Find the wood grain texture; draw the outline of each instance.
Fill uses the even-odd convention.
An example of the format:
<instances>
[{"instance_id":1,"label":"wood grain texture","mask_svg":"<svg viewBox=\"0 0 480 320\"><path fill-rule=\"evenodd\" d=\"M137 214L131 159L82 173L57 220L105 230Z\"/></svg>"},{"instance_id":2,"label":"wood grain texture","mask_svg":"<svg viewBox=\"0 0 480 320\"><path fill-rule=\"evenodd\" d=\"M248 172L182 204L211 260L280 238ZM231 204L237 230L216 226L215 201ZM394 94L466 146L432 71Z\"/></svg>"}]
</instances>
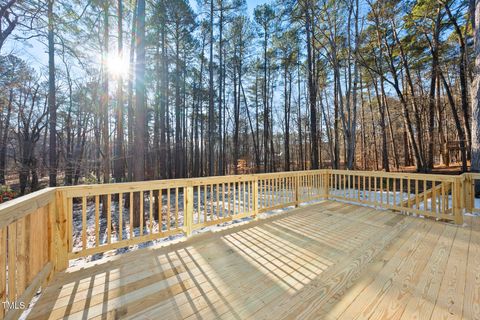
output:
<instances>
[{"instance_id":1,"label":"wood grain texture","mask_svg":"<svg viewBox=\"0 0 480 320\"><path fill-rule=\"evenodd\" d=\"M30 314L31 319L81 318L86 319L154 319L160 315L166 319L373 319L435 319L449 318L478 319L478 304L480 285L478 280L480 223L471 216L466 221L470 226L464 227L405 216L399 216L391 212L325 200L321 204L297 209L287 213L209 234L201 234L162 248L140 250L123 255L87 264L81 268L71 268L55 275ZM193 190L187 198L193 198Z\"/></svg>"}]
</instances>

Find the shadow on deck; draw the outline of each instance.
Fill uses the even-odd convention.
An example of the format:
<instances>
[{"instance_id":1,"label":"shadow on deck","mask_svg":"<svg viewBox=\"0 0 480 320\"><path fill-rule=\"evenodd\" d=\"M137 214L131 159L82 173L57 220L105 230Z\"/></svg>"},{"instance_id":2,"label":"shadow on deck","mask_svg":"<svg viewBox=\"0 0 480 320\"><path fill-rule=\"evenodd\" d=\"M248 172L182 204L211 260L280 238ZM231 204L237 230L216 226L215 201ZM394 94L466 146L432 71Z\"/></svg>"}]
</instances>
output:
<instances>
[{"instance_id":1,"label":"shadow on deck","mask_svg":"<svg viewBox=\"0 0 480 320\"><path fill-rule=\"evenodd\" d=\"M440 319L444 316L460 319L480 319L480 289L480 218L467 217L464 227L411 217L354 205L330 201L325 201L316 205L305 207L263 220L213 233L205 233L166 247L144 249L75 267L56 275L29 314L29 319L89 318L108 319L267 319L296 318L329 319L377 318L390 319Z\"/></svg>"}]
</instances>

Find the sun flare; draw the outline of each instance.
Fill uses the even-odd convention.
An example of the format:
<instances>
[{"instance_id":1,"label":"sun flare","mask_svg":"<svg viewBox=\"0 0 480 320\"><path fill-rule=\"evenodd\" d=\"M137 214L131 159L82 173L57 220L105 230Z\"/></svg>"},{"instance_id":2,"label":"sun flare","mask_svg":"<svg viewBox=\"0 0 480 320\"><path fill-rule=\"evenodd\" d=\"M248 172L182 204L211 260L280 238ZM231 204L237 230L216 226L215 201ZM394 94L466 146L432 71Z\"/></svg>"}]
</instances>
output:
<instances>
[{"instance_id":1,"label":"sun flare","mask_svg":"<svg viewBox=\"0 0 480 320\"><path fill-rule=\"evenodd\" d=\"M124 76L128 75L129 69L129 64L127 60L123 57L117 54L109 54L106 60L106 64L109 75L110 74L115 77Z\"/></svg>"}]
</instances>

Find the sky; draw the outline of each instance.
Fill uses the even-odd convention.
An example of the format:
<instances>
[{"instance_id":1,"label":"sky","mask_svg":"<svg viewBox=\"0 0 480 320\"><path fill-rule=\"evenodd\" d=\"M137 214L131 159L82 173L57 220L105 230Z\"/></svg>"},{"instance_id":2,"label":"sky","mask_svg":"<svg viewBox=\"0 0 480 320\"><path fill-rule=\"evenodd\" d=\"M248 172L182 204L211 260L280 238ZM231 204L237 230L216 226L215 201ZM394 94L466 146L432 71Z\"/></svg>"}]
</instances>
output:
<instances>
[{"instance_id":1,"label":"sky","mask_svg":"<svg viewBox=\"0 0 480 320\"><path fill-rule=\"evenodd\" d=\"M25 44L9 39L6 43L0 54L4 55L10 53L12 53L20 57L28 62L33 67L38 70L45 69L48 65L48 57L47 50L46 46L42 43L35 39L30 40ZM257 5L262 4L268 2L265 0L246 0L247 6L247 11L249 16L252 17L254 9ZM195 7L196 0L189 0L193 8Z\"/></svg>"},{"instance_id":2,"label":"sky","mask_svg":"<svg viewBox=\"0 0 480 320\"><path fill-rule=\"evenodd\" d=\"M256 6L260 4L266 3L266 1L258 0L247 0L247 5L249 16L252 17L253 15L253 11Z\"/></svg>"}]
</instances>

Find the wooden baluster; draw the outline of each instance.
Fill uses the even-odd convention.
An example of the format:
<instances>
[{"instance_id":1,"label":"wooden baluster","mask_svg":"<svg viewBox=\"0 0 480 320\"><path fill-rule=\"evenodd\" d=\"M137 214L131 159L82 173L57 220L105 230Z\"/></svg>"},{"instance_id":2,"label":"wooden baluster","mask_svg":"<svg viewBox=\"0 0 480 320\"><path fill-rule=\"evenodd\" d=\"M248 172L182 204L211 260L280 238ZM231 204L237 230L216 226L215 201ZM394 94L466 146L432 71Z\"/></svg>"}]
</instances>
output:
<instances>
[{"instance_id":1,"label":"wooden baluster","mask_svg":"<svg viewBox=\"0 0 480 320\"><path fill-rule=\"evenodd\" d=\"M390 193L390 178L386 178L387 181L386 186L386 207L388 208L390 204L390 197L389 199Z\"/></svg>"},{"instance_id":2,"label":"wooden baluster","mask_svg":"<svg viewBox=\"0 0 480 320\"><path fill-rule=\"evenodd\" d=\"M237 210L236 195L236 182L234 182L233 185L233 215L236 215L237 214Z\"/></svg>"},{"instance_id":3,"label":"wooden baluster","mask_svg":"<svg viewBox=\"0 0 480 320\"><path fill-rule=\"evenodd\" d=\"M362 178L363 182L362 193L362 199L364 203L366 200L366 194L367 190L366 185L366 177L367 176L363 175L363 180Z\"/></svg>"},{"instance_id":4,"label":"wooden baluster","mask_svg":"<svg viewBox=\"0 0 480 320\"><path fill-rule=\"evenodd\" d=\"M346 194L346 198L350 199L351 197L352 199L351 194L351 180L352 176L349 172L347 175L347 183Z\"/></svg>"},{"instance_id":5,"label":"wooden baluster","mask_svg":"<svg viewBox=\"0 0 480 320\"><path fill-rule=\"evenodd\" d=\"M273 179L270 178L269 185L270 190L269 191L270 199L269 206L272 207L274 206L274 198L273 181L274 183Z\"/></svg>"},{"instance_id":6,"label":"wooden baluster","mask_svg":"<svg viewBox=\"0 0 480 320\"><path fill-rule=\"evenodd\" d=\"M434 214L436 214L436 200L437 196L436 195L436 188L435 181L432 181L432 189L431 206L431 212Z\"/></svg>"},{"instance_id":7,"label":"wooden baluster","mask_svg":"<svg viewBox=\"0 0 480 320\"><path fill-rule=\"evenodd\" d=\"M123 193L119 193L119 199L118 203L119 209L119 224L118 228L119 230L119 234L118 238L120 242L121 241L123 240Z\"/></svg>"},{"instance_id":8,"label":"wooden baluster","mask_svg":"<svg viewBox=\"0 0 480 320\"><path fill-rule=\"evenodd\" d=\"M446 201L446 190L445 186L446 182L442 182L441 190L442 198L442 214L446 214L447 213L448 201Z\"/></svg>"},{"instance_id":9,"label":"wooden baluster","mask_svg":"<svg viewBox=\"0 0 480 320\"><path fill-rule=\"evenodd\" d=\"M361 176L359 175L357 175L357 188L356 186L357 192L357 201L360 202L360 198L361 184Z\"/></svg>"},{"instance_id":10,"label":"wooden baluster","mask_svg":"<svg viewBox=\"0 0 480 320\"><path fill-rule=\"evenodd\" d=\"M396 206L396 180L394 177L392 182L393 184L393 204L391 205Z\"/></svg>"},{"instance_id":11,"label":"wooden baluster","mask_svg":"<svg viewBox=\"0 0 480 320\"><path fill-rule=\"evenodd\" d=\"M333 193L336 187L335 183L334 180L335 182L335 177L333 176L336 176L332 173L333 174L329 174L330 182L330 188L332 188ZM330 190L327 190L327 194L329 195L330 194Z\"/></svg>"},{"instance_id":12,"label":"wooden baluster","mask_svg":"<svg viewBox=\"0 0 480 320\"><path fill-rule=\"evenodd\" d=\"M163 189L159 189L158 194L158 199L157 197L158 205L158 210L157 214L158 218L158 229L159 233L162 233L163 231L163 193Z\"/></svg>"},{"instance_id":13,"label":"wooden baluster","mask_svg":"<svg viewBox=\"0 0 480 320\"><path fill-rule=\"evenodd\" d=\"M311 199L313 195L312 194L312 177L313 179L312 175L308 174L307 175L307 192L308 196L307 196L309 200Z\"/></svg>"},{"instance_id":14,"label":"wooden baluster","mask_svg":"<svg viewBox=\"0 0 480 320\"><path fill-rule=\"evenodd\" d=\"M217 183L215 188L216 190L216 199L215 214L217 220L219 217L219 184Z\"/></svg>"},{"instance_id":15,"label":"wooden baluster","mask_svg":"<svg viewBox=\"0 0 480 320\"><path fill-rule=\"evenodd\" d=\"M251 213L251 206L252 186L252 182L250 181L246 181L247 198L246 203L246 207L247 213Z\"/></svg>"},{"instance_id":16,"label":"wooden baluster","mask_svg":"<svg viewBox=\"0 0 480 320\"><path fill-rule=\"evenodd\" d=\"M7 276L6 272L7 268L7 227L5 227L0 229L0 248L1 252L0 253L0 306L1 304L0 311L0 319L3 319L5 312L5 308L3 308L3 302L5 302L7 298L6 293L7 295Z\"/></svg>"},{"instance_id":17,"label":"wooden baluster","mask_svg":"<svg viewBox=\"0 0 480 320\"><path fill-rule=\"evenodd\" d=\"M207 186L205 183L204 188L204 223L207 222Z\"/></svg>"},{"instance_id":18,"label":"wooden baluster","mask_svg":"<svg viewBox=\"0 0 480 320\"><path fill-rule=\"evenodd\" d=\"M269 197L268 192L268 180L266 177L264 180L264 208L267 208L268 206Z\"/></svg>"},{"instance_id":19,"label":"wooden baluster","mask_svg":"<svg viewBox=\"0 0 480 320\"><path fill-rule=\"evenodd\" d=\"M420 208L420 202L418 189L419 185L417 178L415 181L415 201L416 209L419 210Z\"/></svg>"},{"instance_id":20,"label":"wooden baluster","mask_svg":"<svg viewBox=\"0 0 480 320\"><path fill-rule=\"evenodd\" d=\"M291 188L292 202L295 203L296 201L297 183L297 178L296 176L292 176L291 179Z\"/></svg>"},{"instance_id":21,"label":"wooden baluster","mask_svg":"<svg viewBox=\"0 0 480 320\"><path fill-rule=\"evenodd\" d=\"M404 179L402 178L400 178L400 199L399 203L402 203L403 201L404 196L403 195L403 185ZM400 205L396 204L394 205L398 206Z\"/></svg>"},{"instance_id":22,"label":"wooden baluster","mask_svg":"<svg viewBox=\"0 0 480 320\"><path fill-rule=\"evenodd\" d=\"M424 178L423 183L423 194L424 210L422 211L426 212L428 211L428 207L427 192L428 188L427 186L427 182Z\"/></svg>"},{"instance_id":23,"label":"wooden baluster","mask_svg":"<svg viewBox=\"0 0 480 320\"><path fill-rule=\"evenodd\" d=\"M99 195L96 195L95 198L95 240L96 246L97 248L100 244L100 240L99 219ZM131 208L132 211L132 205L130 208Z\"/></svg>"},{"instance_id":24,"label":"wooden baluster","mask_svg":"<svg viewBox=\"0 0 480 320\"><path fill-rule=\"evenodd\" d=\"M179 189L177 186L175 189L175 226L178 230L179 226L178 220L179 214ZM190 189L191 194L187 195L184 194L184 199L186 199L185 196L189 196L192 198L189 200L192 204L192 209L190 213L191 214L192 224L193 222L193 187L191 187L191 191Z\"/></svg>"},{"instance_id":25,"label":"wooden baluster","mask_svg":"<svg viewBox=\"0 0 480 320\"><path fill-rule=\"evenodd\" d=\"M66 228L67 232L67 236L68 252L72 252L73 250L73 198L68 198L64 197L64 200L67 204L63 207L66 208L67 225Z\"/></svg>"},{"instance_id":26,"label":"wooden baluster","mask_svg":"<svg viewBox=\"0 0 480 320\"><path fill-rule=\"evenodd\" d=\"M171 207L171 190L169 186L167 189L167 204L166 221L166 226L167 231L170 231L170 227L171 227L170 223Z\"/></svg>"},{"instance_id":27,"label":"wooden baluster","mask_svg":"<svg viewBox=\"0 0 480 320\"><path fill-rule=\"evenodd\" d=\"M242 215L243 214L245 213L245 182L243 181L241 182L239 182L239 212L240 210Z\"/></svg>"},{"instance_id":28,"label":"wooden baluster","mask_svg":"<svg viewBox=\"0 0 480 320\"><path fill-rule=\"evenodd\" d=\"M210 219L212 222L215 218L213 203L214 191L213 183L212 185L211 183L210 188L210 198L209 196L210 202Z\"/></svg>"},{"instance_id":29,"label":"wooden baluster","mask_svg":"<svg viewBox=\"0 0 480 320\"><path fill-rule=\"evenodd\" d=\"M87 222L86 207L87 205L86 196L83 196L82 199L82 251L85 251L87 248L87 239L86 234Z\"/></svg>"},{"instance_id":30,"label":"wooden baluster","mask_svg":"<svg viewBox=\"0 0 480 320\"><path fill-rule=\"evenodd\" d=\"M223 217L227 216L225 214L226 207L225 206L225 193L226 183L222 183L222 217Z\"/></svg>"},{"instance_id":31,"label":"wooden baluster","mask_svg":"<svg viewBox=\"0 0 480 320\"><path fill-rule=\"evenodd\" d=\"M475 180L477 179L472 179L472 177L471 176L467 176L469 177L469 182L467 186L468 186L469 192L469 200L470 198L469 205L469 212L473 213L475 208Z\"/></svg>"},{"instance_id":32,"label":"wooden baluster","mask_svg":"<svg viewBox=\"0 0 480 320\"><path fill-rule=\"evenodd\" d=\"M383 177L379 177L380 187L380 206L383 207L383 197L384 199L383 190Z\"/></svg>"},{"instance_id":33,"label":"wooden baluster","mask_svg":"<svg viewBox=\"0 0 480 320\"><path fill-rule=\"evenodd\" d=\"M142 236L144 231L143 228L144 230L144 192L142 191L139 192L140 206L140 236Z\"/></svg>"},{"instance_id":34,"label":"wooden baluster","mask_svg":"<svg viewBox=\"0 0 480 320\"><path fill-rule=\"evenodd\" d=\"M231 216L232 215L231 210L231 203L230 188L231 190L230 182L228 182L227 196L228 202L228 216Z\"/></svg>"},{"instance_id":35,"label":"wooden baluster","mask_svg":"<svg viewBox=\"0 0 480 320\"><path fill-rule=\"evenodd\" d=\"M270 203L270 207L274 207L275 206L276 196L275 186L276 180L275 178L271 178L270 183L271 181L270 190L270 199L271 199Z\"/></svg>"},{"instance_id":36,"label":"wooden baluster","mask_svg":"<svg viewBox=\"0 0 480 320\"><path fill-rule=\"evenodd\" d=\"M130 213L129 222L129 229L130 239L132 239L134 234L133 233L133 205L134 207L133 201L134 203L133 199L134 195L133 192L130 192L130 196L129 200L130 202L129 215ZM97 198L96 202L98 200Z\"/></svg>"},{"instance_id":37,"label":"wooden baluster","mask_svg":"<svg viewBox=\"0 0 480 320\"><path fill-rule=\"evenodd\" d=\"M411 181L409 177L407 180L407 198L408 208L411 208Z\"/></svg>"},{"instance_id":38,"label":"wooden baluster","mask_svg":"<svg viewBox=\"0 0 480 320\"><path fill-rule=\"evenodd\" d=\"M254 203L258 201L258 182L257 178L254 178L253 182L252 180L251 192L252 190L252 197L251 202L252 200L251 208L253 213L254 211L254 214L257 207L258 209L258 205L254 205L256 204Z\"/></svg>"},{"instance_id":39,"label":"wooden baluster","mask_svg":"<svg viewBox=\"0 0 480 320\"><path fill-rule=\"evenodd\" d=\"M150 190L149 193L149 233L152 234L153 232L153 190Z\"/></svg>"}]
</instances>

